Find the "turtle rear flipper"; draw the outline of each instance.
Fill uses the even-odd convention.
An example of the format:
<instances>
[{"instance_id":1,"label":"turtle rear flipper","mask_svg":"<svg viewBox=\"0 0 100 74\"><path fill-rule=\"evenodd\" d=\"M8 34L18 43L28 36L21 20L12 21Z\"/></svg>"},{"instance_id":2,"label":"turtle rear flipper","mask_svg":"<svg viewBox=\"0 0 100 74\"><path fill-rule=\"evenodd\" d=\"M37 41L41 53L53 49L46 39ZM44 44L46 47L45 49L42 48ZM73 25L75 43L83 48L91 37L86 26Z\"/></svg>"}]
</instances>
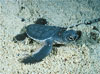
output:
<instances>
[{"instance_id":1,"label":"turtle rear flipper","mask_svg":"<svg viewBox=\"0 0 100 74\"><path fill-rule=\"evenodd\" d=\"M25 64L30 64L42 61L42 59L44 59L48 54L49 56L50 51L51 53L53 41L50 37L50 39L48 39L45 41L45 45L41 48L39 48L41 49L36 52L31 56L29 56L23 59L21 62Z\"/></svg>"},{"instance_id":2,"label":"turtle rear flipper","mask_svg":"<svg viewBox=\"0 0 100 74\"><path fill-rule=\"evenodd\" d=\"M27 36L26 32L21 34L16 35L13 39L14 42L21 41L23 41Z\"/></svg>"},{"instance_id":3,"label":"turtle rear flipper","mask_svg":"<svg viewBox=\"0 0 100 74\"><path fill-rule=\"evenodd\" d=\"M46 20L47 19L42 18L38 18L35 22L35 24L37 24L44 25L48 23Z\"/></svg>"}]
</instances>

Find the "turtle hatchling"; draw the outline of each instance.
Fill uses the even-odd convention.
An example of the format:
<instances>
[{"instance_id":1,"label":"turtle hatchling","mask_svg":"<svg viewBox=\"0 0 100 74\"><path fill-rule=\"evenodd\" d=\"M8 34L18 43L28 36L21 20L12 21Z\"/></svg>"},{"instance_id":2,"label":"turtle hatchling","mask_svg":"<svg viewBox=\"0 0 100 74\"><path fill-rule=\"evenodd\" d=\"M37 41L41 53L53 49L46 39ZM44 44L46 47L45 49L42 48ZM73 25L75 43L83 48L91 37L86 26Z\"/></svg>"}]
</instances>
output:
<instances>
[{"instance_id":1,"label":"turtle hatchling","mask_svg":"<svg viewBox=\"0 0 100 74\"><path fill-rule=\"evenodd\" d=\"M30 63L30 64L34 63L39 62L45 58L45 57L49 55L52 49L54 41L55 42L64 43L68 43L79 39L80 38L80 34L79 32L81 31L70 30L66 30L67 28L52 26L46 25L47 23L46 19L41 18L39 19L34 23L36 24L31 24L26 27L26 29L25 33L16 35L14 38L19 41L21 41L25 39L27 37L31 38L32 39L37 41L44 42L44 43L43 47L42 47L32 55L25 58L20 62L27 64Z\"/></svg>"}]
</instances>

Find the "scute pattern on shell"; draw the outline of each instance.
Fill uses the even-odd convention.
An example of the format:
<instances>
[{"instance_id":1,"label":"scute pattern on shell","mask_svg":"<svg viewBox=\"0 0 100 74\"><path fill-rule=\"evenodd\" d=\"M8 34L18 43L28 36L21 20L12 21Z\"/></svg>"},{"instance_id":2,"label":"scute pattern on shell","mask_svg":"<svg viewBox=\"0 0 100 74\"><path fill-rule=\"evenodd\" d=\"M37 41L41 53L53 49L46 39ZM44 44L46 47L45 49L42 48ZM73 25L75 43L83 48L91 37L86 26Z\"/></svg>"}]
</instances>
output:
<instances>
[{"instance_id":1,"label":"scute pattern on shell","mask_svg":"<svg viewBox=\"0 0 100 74\"><path fill-rule=\"evenodd\" d=\"M33 24L29 25L26 29L28 30L26 31L29 37L40 40L44 40L50 37L51 37L61 29L60 27L52 26L47 26L37 24Z\"/></svg>"}]
</instances>

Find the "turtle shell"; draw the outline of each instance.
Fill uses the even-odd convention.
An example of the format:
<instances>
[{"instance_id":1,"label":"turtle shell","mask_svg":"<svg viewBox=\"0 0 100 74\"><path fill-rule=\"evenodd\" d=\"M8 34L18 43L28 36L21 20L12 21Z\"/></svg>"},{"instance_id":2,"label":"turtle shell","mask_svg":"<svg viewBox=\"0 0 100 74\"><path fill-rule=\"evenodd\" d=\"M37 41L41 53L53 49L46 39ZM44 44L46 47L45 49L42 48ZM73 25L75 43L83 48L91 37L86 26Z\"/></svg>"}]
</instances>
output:
<instances>
[{"instance_id":1,"label":"turtle shell","mask_svg":"<svg viewBox=\"0 0 100 74\"><path fill-rule=\"evenodd\" d=\"M42 25L36 24L32 24L26 27L26 32L29 37L33 39L44 40L51 37L61 29L60 27L52 26Z\"/></svg>"}]
</instances>

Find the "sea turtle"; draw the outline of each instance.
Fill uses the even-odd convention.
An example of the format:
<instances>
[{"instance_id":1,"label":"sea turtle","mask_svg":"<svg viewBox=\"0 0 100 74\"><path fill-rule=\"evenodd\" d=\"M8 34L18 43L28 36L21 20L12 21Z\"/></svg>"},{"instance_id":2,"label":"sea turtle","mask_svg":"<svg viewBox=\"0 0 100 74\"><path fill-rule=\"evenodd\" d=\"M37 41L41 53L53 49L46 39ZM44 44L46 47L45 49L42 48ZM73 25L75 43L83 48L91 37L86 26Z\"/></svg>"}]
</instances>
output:
<instances>
[{"instance_id":1,"label":"sea turtle","mask_svg":"<svg viewBox=\"0 0 100 74\"><path fill-rule=\"evenodd\" d=\"M67 28L53 26L45 25L46 24L47 24L46 20L41 18L42 19L38 19L35 24L31 24L26 27L26 32L22 34L20 34L14 37L16 38L16 39L20 41L20 40L24 40L26 36L32 39L37 41L44 42L44 44L42 48L41 48L36 52L32 55L25 58L20 62L22 62L26 64L31 63L29 64L34 63L35 63L40 61L46 57L51 52L53 44L53 42L67 43L73 41L77 40L77 38L78 40L80 36L80 32L79 31L71 30L66 30Z\"/></svg>"}]
</instances>

